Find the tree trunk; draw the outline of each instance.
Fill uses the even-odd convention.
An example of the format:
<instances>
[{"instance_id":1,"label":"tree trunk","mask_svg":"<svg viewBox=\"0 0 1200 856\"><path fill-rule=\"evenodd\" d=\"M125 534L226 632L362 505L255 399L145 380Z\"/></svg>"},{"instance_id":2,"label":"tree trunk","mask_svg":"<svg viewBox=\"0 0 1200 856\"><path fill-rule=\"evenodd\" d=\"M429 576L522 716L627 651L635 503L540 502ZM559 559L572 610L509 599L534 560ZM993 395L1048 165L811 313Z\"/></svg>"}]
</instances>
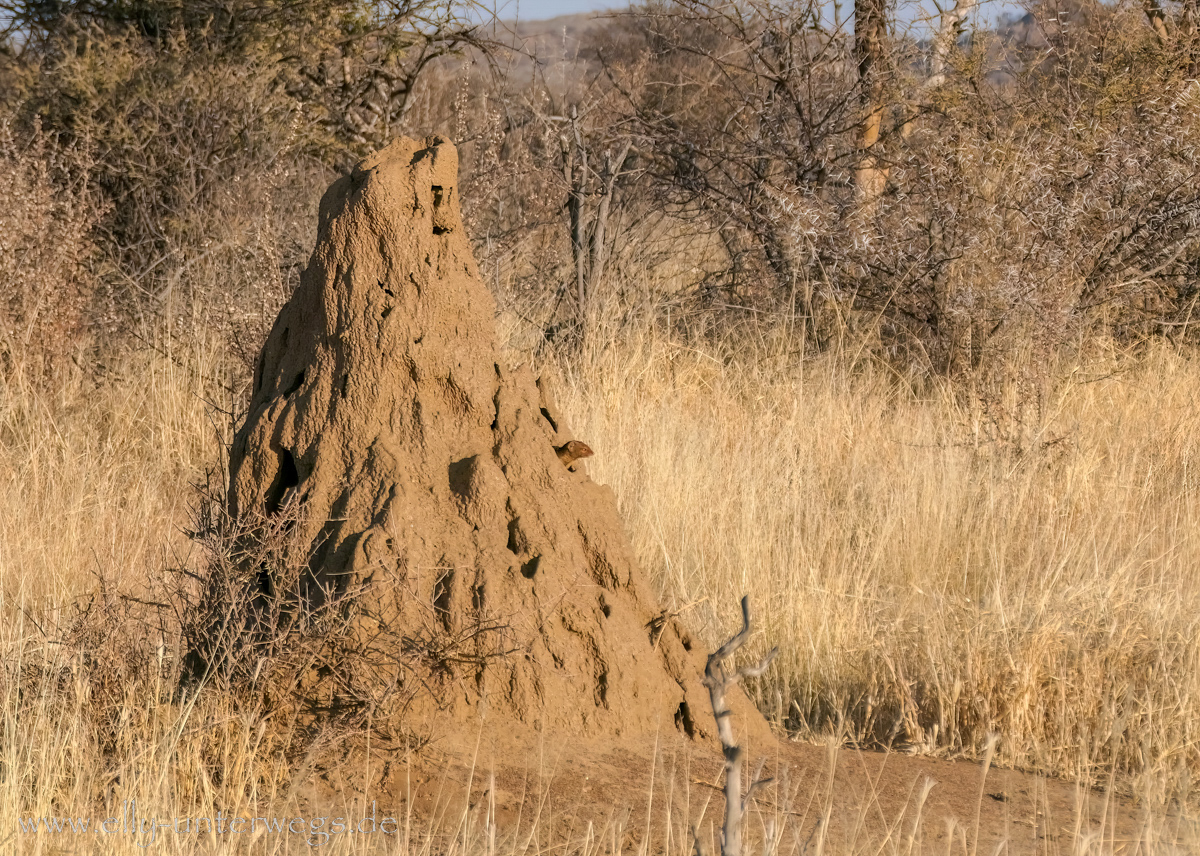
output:
<instances>
[{"instance_id":1,"label":"tree trunk","mask_svg":"<svg viewBox=\"0 0 1200 856\"><path fill-rule=\"evenodd\" d=\"M977 0L957 0L952 9L941 13L938 33L935 39L931 61L931 75L925 85L928 89L942 85L945 81L947 69L950 63L950 58L965 28L966 20L977 4Z\"/></svg>"},{"instance_id":2,"label":"tree trunk","mask_svg":"<svg viewBox=\"0 0 1200 856\"><path fill-rule=\"evenodd\" d=\"M605 270L608 252L606 240L607 225L616 182L632 148L632 143L627 141L615 160L606 154L604 172L601 177L601 196L597 209L590 238L590 255L588 283L588 293L594 293Z\"/></svg>"},{"instance_id":3,"label":"tree trunk","mask_svg":"<svg viewBox=\"0 0 1200 856\"><path fill-rule=\"evenodd\" d=\"M569 141L564 137L560 138L564 177L568 190L566 206L568 212L573 261L576 279L578 310L581 321L585 318L587 309L587 256L584 237L584 203L588 179L587 149L583 144L578 125L577 108L571 107L571 125L574 141Z\"/></svg>"},{"instance_id":4,"label":"tree trunk","mask_svg":"<svg viewBox=\"0 0 1200 856\"><path fill-rule=\"evenodd\" d=\"M884 109L884 74L886 67L887 29L886 0L858 0L855 9L855 52L858 64L861 105L864 115L859 132L860 158L855 171L855 182L858 200L864 212L873 213L876 203L886 184L888 172L881 162L876 148L880 139Z\"/></svg>"},{"instance_id":5,"label":"tree trunk","mask_svg":"<svg viewBox=\"0 0 1200 856\"><path fill-rule=\"evenodd\" d=\"M1170 35L1167 18L1159 0L1143 0L1143 8L1149 22L1156 35L1160 45L1165 47L1168 43Z\"/></svg>"}]
</instances>

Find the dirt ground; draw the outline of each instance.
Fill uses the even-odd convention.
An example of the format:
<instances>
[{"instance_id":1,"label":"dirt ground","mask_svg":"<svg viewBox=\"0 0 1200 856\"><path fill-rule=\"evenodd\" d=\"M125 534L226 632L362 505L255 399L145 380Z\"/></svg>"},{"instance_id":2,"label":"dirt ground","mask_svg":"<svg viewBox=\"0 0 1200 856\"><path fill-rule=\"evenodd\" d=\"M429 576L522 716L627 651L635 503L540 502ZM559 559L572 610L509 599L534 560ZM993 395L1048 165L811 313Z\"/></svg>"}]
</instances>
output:
<instances>
[{"instance_id":1,"label":"dirt ground","mask_svg":"<svg viewBox=\"0 0 1200 856\"><path fill-rule=\"evenodd\" d=\"M498 839L522 852L530 846L567 852L647 854L692 852L698 835L704 856L717 853L723 808L721 756L717 745L684 740L672 732L659 738L632 742L524 739L511 734L459 749L434 744L416 753L376 751L322 774L319 789L328 798L349 793L370 794L416 828L467 840L473 835ZM1185 853L1197 837L1182 821L1150 817L1135 801L1037 775L992 767L981 781L982 763L784 741L749 749L746 777L762 764L761 776L772 780L756 790L746 825L747 853L762 853L765 840L774 839L780 853L862 852L998 854L1090 852L1136 853L1147 839Z\"/></svg>"}]
</instances>

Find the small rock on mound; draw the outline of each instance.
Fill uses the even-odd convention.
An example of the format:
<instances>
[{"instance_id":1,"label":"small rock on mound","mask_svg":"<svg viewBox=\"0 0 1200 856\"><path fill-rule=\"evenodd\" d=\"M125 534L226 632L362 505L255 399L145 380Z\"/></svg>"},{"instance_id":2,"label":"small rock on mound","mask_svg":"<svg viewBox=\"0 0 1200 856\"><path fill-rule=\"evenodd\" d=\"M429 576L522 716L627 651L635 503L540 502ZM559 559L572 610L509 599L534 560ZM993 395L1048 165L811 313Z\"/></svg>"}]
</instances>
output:
<instances>
[{"instance_id":1,"label":"small rock on mound","mask_svg":"<svg viewBox=\"0 0 1200 856\"><path fill-rule=\"evenodd\" d=\"M693 736L711 732L711 716L700 680L704 659L681 624L658 609L631 552L611 491L587 478L582 460L560 460L572 438L545 387L526 369L507 369L494 334L494 304L476 269L459 212L456 150L447 140L433 136L421 142L400 138L333 184L321 200L318 244L296 292L280 313L259 360L249 413L232 446L228 503L232 516L269 518L298 505L295 532L311 551L297 594L309 608L352 602L355 632L396 663L426 662L425 672L393 671L386 680L422 684L412 709L439 722L513 722L568 733L622 735L678 728ZM738 701L739 727L765 732L763 720L742 697ZM266 570L257 583L265 590L281 584Z\"/></svg>"}]
</instances>

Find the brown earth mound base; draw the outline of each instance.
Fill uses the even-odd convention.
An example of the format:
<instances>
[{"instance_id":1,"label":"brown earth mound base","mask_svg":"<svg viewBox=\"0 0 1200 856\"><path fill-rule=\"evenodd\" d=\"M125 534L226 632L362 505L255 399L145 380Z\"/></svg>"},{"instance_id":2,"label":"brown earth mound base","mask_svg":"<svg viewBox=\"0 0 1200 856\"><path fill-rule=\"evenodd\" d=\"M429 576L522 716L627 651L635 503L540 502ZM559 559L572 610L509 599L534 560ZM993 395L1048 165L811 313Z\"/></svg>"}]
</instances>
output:
<instances>
[{"instance_id":1,"label":"brown earth mound base","mask_svg":"<svg viewBox=\"0 0 1200 856\"><path fill-rule=\"evenodd\" d=\"M290 584L302 609L352 615L346 630L376 654L373 696L405 698L406 709L443 729L472 730L481 717L498 729L520 723L550 732L628 736L675 728L693 737L712 733L711 711L699 680L705 659L685 629L658 607L636 565L610 489L593 483L583 469L586 445L574 441L545 387L527 368L507 368L494 333L494 303L478 274L459 213L456 149L440 136L420 141L399 139L332 184L321 202L318 243L297 291L281 312L261 354L248 417L232 445L228 505L234 519L267 521L296 511L292 533L310 554L298 581L276 580L270 567L257 571L258 601ZM767 726L743 696L733 701L739 728L763 737Z\"/></svg>"}]
</instances>

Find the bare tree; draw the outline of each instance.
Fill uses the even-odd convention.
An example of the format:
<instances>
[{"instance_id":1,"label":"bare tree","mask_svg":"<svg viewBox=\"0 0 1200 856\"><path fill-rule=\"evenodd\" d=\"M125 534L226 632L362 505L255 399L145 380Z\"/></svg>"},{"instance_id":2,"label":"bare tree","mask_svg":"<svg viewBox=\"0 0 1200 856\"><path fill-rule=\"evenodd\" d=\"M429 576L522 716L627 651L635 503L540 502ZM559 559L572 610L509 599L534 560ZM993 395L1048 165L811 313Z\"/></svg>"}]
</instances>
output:
<instances>
[{"instance_id":1,"label":"bare tree","mask_svg":"<svg viewBox=\"0 0 1200 856\"><path fill-rule=\"evenodd\" d=\"M359 154L384 145L397 130L411 104L418 81L436 59L468 47L489 48L482 24L468 14L471 4L426 0L205 0L186 3L158 0L131 3L118 0L67 0L48 4L39 0L0 0L0 38L46 56L88 49L104 37L131 37L154 46L160 55L177 51L190 40L202 46L209 63L271 67L275 82L313 120L328 131L334 145L348 143Z\"/></svg>"},{"instance_id":2,"label":"bare tree","mask_svg":"<svg viewBox=\"0 0 1200 856\"><path fill-rule=\"evenodd\" d=\"M609 252L607 233L615 186L633 147L632 140L624 140L615 158L611 148L605 150L602 169L596 170L589 158L589 145L582 130L577 105L571 105L566 131L559 137L563 175L568 191L565 207L568 215L579 317L581 321L589 316L592 297L604 274Z\"/></svg>"},{"instance_id":3,"label":"bare tree","mask_svg":"<svg viewBox=\"0 0 1200 856\"><path fill-rule=\"evenodd\" d=\"M765 0L739 4L685 0L627 19L623 47L604 57L609 78L625 99L626 121L646 143L647 180L657 202L674 217L716 237L728 256L725 299L747 300L765 295L787 299L799 293L801 317L812 317L808 289L796 286L812 262L811 249L792 227L787 211L797 204L830 206L839 218L854 207L854 172L858 159L859 102L852 46L840 22L828 27L816 2L781 4Z\"/></svg>"},{"instance_id":4,"label":"bare tree","mask_svg":"<svg viewBox=\"0 0 1200 856\"><path fill-rule=\"evenodd\" d=\"M299 73L289 83L289 89L306 102L323 105L323 119L336 134L353 141L361 152L383 147L397 133L411 106L419 80L438 59L471 48L487 53L493 47L482 26L467 15L470 4L445 3L438 0L385 0L354 9L359 14L350 28L333 17L322 39L300 45L291 58ZM356 4L340 4L353 9Z\"/></svg>"}]
</instances>

